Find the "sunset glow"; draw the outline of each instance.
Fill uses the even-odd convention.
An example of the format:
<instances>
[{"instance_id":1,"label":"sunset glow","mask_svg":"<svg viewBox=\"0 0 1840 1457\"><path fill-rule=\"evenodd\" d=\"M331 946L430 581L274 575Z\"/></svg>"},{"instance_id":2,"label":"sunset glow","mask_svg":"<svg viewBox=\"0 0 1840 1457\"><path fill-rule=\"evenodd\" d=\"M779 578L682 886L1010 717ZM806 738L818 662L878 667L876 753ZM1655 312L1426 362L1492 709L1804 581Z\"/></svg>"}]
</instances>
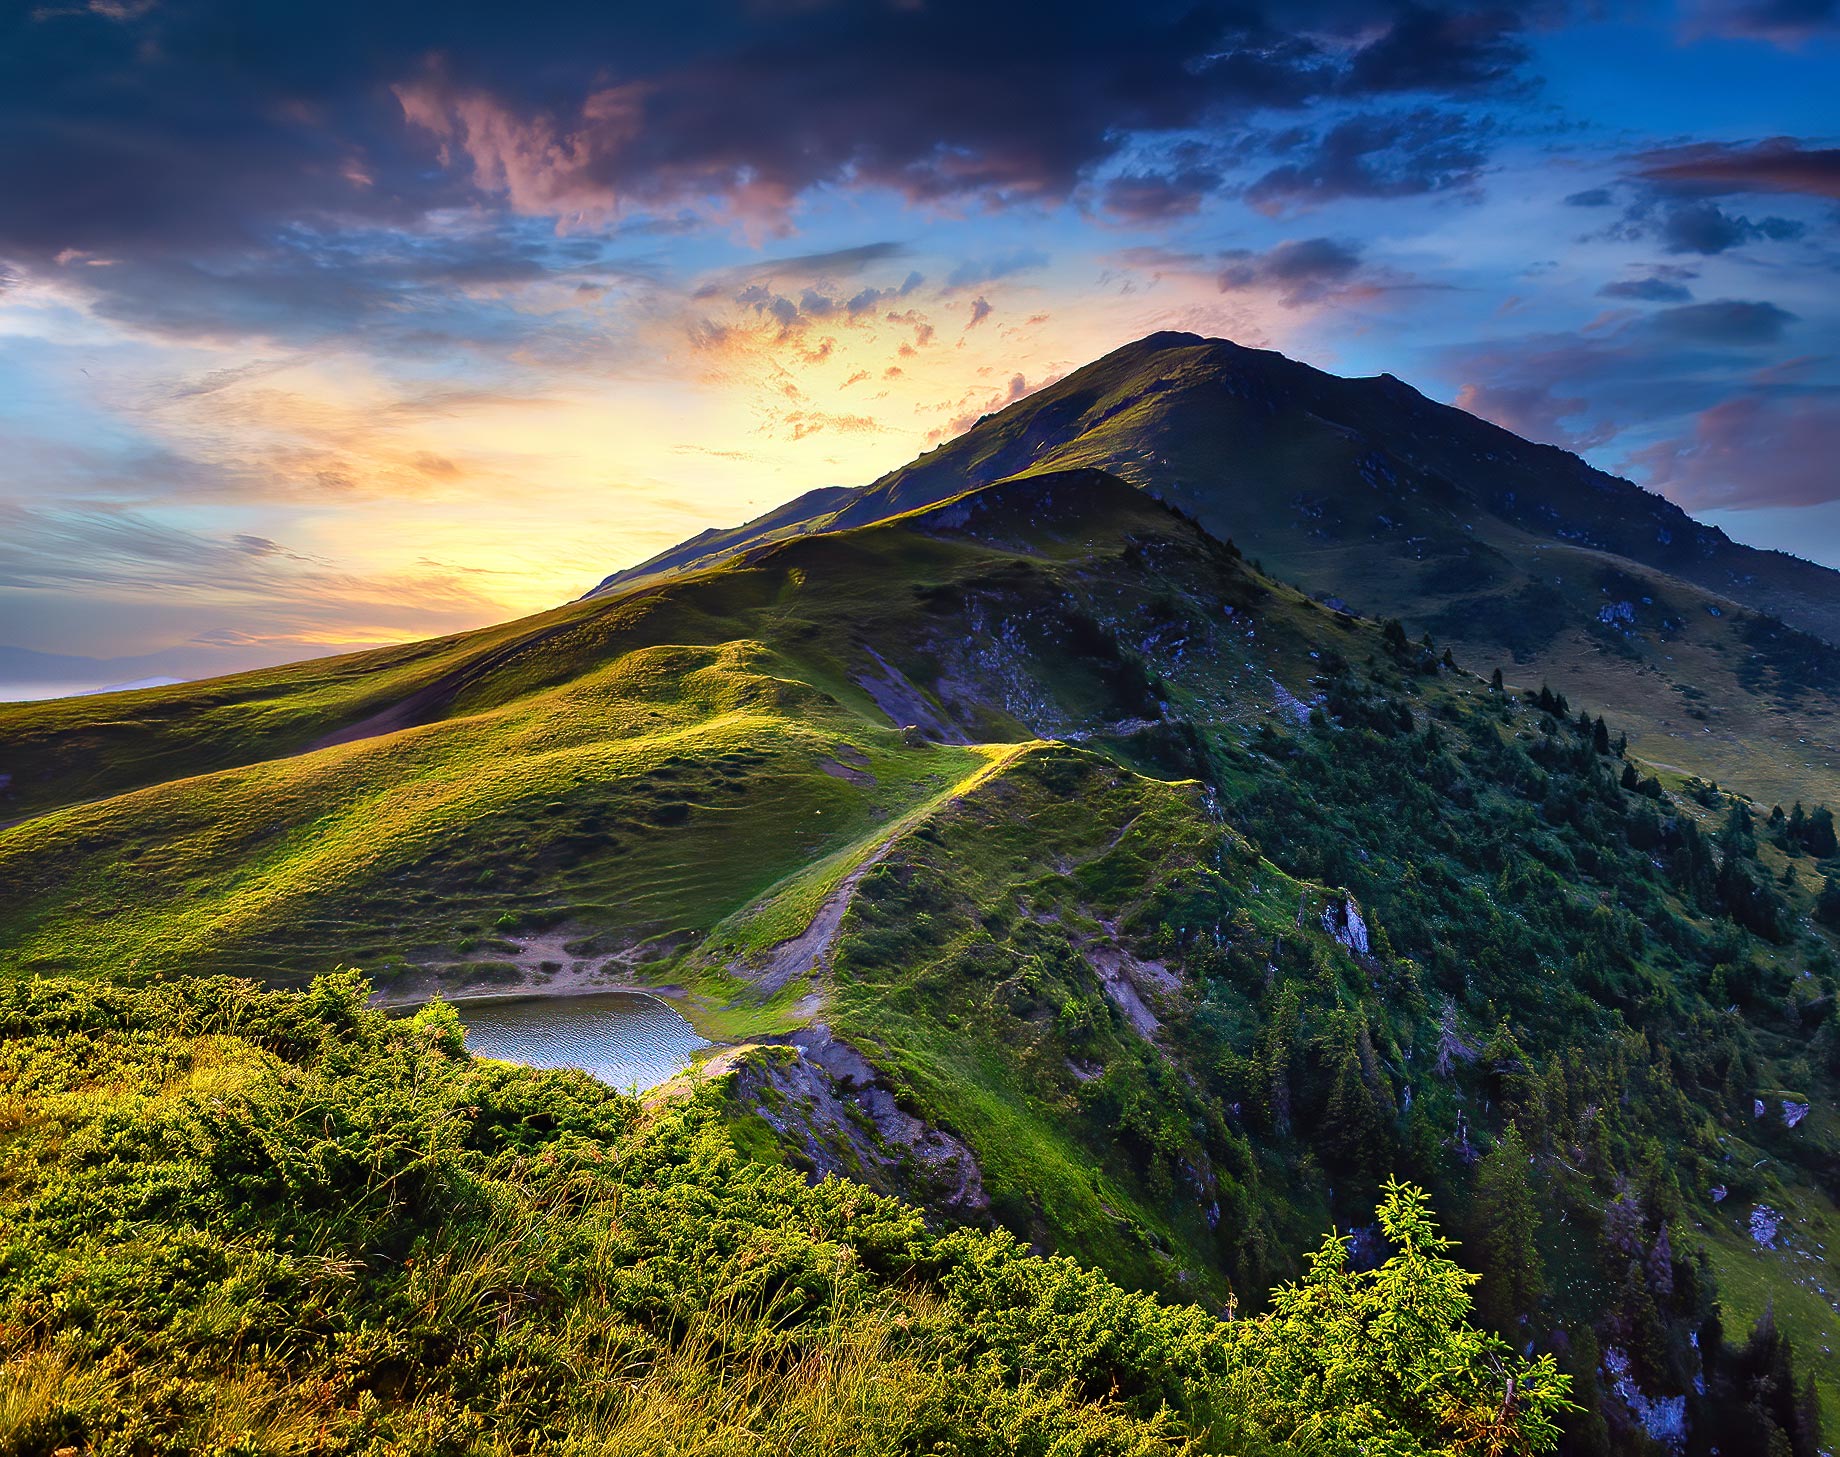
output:
<instances>
[{"instance_id":1,"label":"sunset glow","mask_svg":"<svg viewBox=\"0 0 1840 1457\"><path fill-rule=\"evenodd\" d=\"M1395 372L1428 391L1655 485L1743 538L1840 561L1832 482L1743 468L1787 441L1802 455L1832 444L1834 150L1823 150L1817 78L1836 58L1832 31L1702 14L1571 21L1481 15L1421 37L1330 12L1255 47L1270 76L1215 76L1166 20L1146 16L1135 63L1169 76L1136 98L1084 20L1062 37L1080 89L1036 99L1009 69L1001 98L934 85L919 99L881 95L863 73L879 47L948 41L967 20L946 9L908 20L814 7L795 24L623 41L618 25L508 43L497 21L456 16L451 44L404 43L380 28L361 75L297 43L291 6L268 13L232 75L209 49L208 5L42 8L11 21L9 113L35 147L0 164L7 195L39 206L0 228L0 422L10 466L0 490L0 645L106 658L222 643L292 649L436 634L552 605L699 529L735 523L815 486L862 484L1125 340L1168 326L1275 348L1341 372ZM837 52L828 90L762 71L797 34ZM1612 80L1601 60L1622 38L1651 48L1654 75ZM52 109L106 77L115 89L81 130ZM1692 75L1722 76L1689 117L1668 114ZM1420 70L1380 73L1411 38ZM171 99L190 77L202 116Z\"/></svg>"}]
</instances>

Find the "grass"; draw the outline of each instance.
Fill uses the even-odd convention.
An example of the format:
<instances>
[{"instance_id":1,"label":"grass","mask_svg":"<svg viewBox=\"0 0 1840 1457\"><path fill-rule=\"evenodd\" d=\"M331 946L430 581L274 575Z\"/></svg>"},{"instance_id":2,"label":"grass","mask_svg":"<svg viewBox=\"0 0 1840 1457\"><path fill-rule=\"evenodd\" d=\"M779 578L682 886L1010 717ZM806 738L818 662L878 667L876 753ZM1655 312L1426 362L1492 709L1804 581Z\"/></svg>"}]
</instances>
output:
<instances>
[{"instance_id":1,"label":"grass","mask_svg":"<svg viewBox=\"0 0 1840 1457\"><path fill-rule=\"evenodd\" d=\"M1668 1157L1696 1177L1718 1155L1702 1131L1729 1114L1721 1081L1820 1088L1796 1051L1821 1006L1809 948L1759 949L1667 866L1661 815L1715 829L1724 809L1660 805L1617 788L1618 763L1523 703L1268 579L1140 493L1094 475L1046 475L871 527L779 545L745 560L473 638L156 695L119 724L106 702L0 712L0 752L30 752L39 814L0 832L0 961L16 987L52 971L130 983L233 969L292 986L339 962L363 964L396 989L522 986L538 956L622 965L685 990L679 1005L706 1036L769 1041L820 1017L872 1061L902 1107L972 1146L998 1224L1098 1263L1132 1286L1210 1301L1257 1298L1330 1218L1362 1218L1390 1159L1468 1198L1460 1141L1498 1132L1497 1063L1426 1074L1444 1006L1479 1046L1504 1027L1578 1091L1556 1100L1555 1139L1604 1114L1588 1154L1552 1145L1568 1208L1599 1210L1609 1186ZM759 968L854 881L828 973L759 993ZM1399 948L1351 958L1320 922L1337 885L1352 887ZM106 731L135 783L94 801L93 746ZM1608 1065L1648 1080L1635 1104L1595 1086ZM239 718L271 752L245 762L232 750ZM1728 985L1753 1008L1739 1023L1714 1023ZM766 1134L733 1108L724 1123L764 1155ZM1649 1064L1675 1049L1683 1081ZM1258 825L1263 852L1229 825Z\"/></svg>"},{"instance_id":2,"label":"grass","mask_svg":"<svg viewBox=\"0 0 1840 1457\"><path fill-rule=\"evenodd\" d=\"M1102 481L1073 480L1045 514L1033 498L988 505L971 528L942 528L932 515L779 548L761 560L456 639L131 696L0 707L0 756L35 815L0 831L0 963L16 972L143 976L232 969L295 983L338 963L364 964L385 980L514 957L513 937L558 925L596 956L635 946L657 974L715 976L720 957L682 958L710 936L744 959L796 932L858 859L950 798L961 781L1034 739L1028 718L1055 732L1151 712L1132 639L1143 630L1124 606L1142 540L1168 540L1171 578L1218 576L1216 554L1154 503ZM866 634L920 683L945 673L978 687L978 728L998 738L984 747L908 747L872 696ZM1217 681L1265 691L1297 608L1280 595L1266 619L1271 641L1210 663ZM976 626L996 613L1021 634L982 655ZM363 736L303 753L302 746L345 729Z\"/></svg>"},{"instance_id":3,"label":"grass","mask_svg":"<svg viewBox=\"0 0 1840 1457\"><path fill-rule=\"evenodd\" d=\"M1820 1394L1824 1424L1840 1420L1840 1359L1835 1356L1840 1339L1840 1312L1835 1309L1836 1289L1824 1246L1840 1252L1840 1218L1831 1202L1815 1191L1803 1188L1771 1206L1786 1215L1787 1248L1768 1250L1759 1247L1748 1236L1749 1205L1737 1208L1725 1219L1715 1217L1730 1205L1715 1206L1714 1218L1696 1222L1696 1230L1707 1252L1719 1287L1721 1310L1729 1339L1741 1338L1768 1309L1794 1346L1798 1371L1812 1373Z\"/></svg>"}]
</instances>

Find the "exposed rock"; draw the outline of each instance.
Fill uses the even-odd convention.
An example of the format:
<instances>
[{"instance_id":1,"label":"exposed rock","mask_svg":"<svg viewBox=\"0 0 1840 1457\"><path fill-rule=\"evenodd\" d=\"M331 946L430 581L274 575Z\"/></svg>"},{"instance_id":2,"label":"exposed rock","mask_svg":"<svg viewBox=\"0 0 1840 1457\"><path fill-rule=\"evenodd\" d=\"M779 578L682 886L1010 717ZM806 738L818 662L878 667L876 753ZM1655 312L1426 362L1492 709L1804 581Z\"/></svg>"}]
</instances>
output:
<instances>
[{"instance_id":1,"label":"exposed rock","mask_svg":"<svg viewBox=\"0 0 1840 1457\"><path fill-rule=\"evenodd\" d=\"M833 1174L962 1220L982 1217L990 1207L976 1159L964 1141L905 1112L869 1062L856 1048L834 1037L827 1026L819 1025L795 1032L789 1046L760 1049L737 1065L735 1096L772 1128L784 1146L801 1156L813 1183Z\"/></svg>"},{"instance_id":2,"label":"exposed rock","mask_svg":"<svg viewBox=\"0 0 1840 1457\"><path fill-rule=\"evenodd\" d=\"M820 761L819 767L825 774L859 786L869 786L877 783L876 776L867 770L842 763L841 760L828 758Z\"/></svg>"},{"instance_id":3,"label":"exposed rock","mask_svg":"<svg viewBox=\"0 0 1840 1457\"><path fill-rule=\"evenodd\" d=\"M1280 713L1299 727L1307 726L1310 717L1311 705L1290 692L1275 676L1271 681L1275 704Z\"/></svg>"},{"instance_id":4,"label":"exposed rock","mask_svg":"<svg viewBox=\"0 0 1840 1457\"><path fill-rule=\"evenodd\" d=\"M1104 993L1123 1013L1137 1031L1148 1040L1160 1030L1160 1020L1152 1009L1149 999L1173 993L1180 984L1178 977L1159 962L1139 959L1131 954L1116 938L1116 927L1107 925L1114 938L1083 947L1086 959L1100 980Z\"/></svg>"},{"instance_id":5,"label":"exposed rock","mask_svg":"<svg viewBox=\"0 0 1840 1457\"><path fill-rule=\"evenodd\" d=\"M1333 902L1323 911L1321 919L1324 930L1332 937L1353 953L1364 955L1370 954L1370 941L1368 928L1357 903L1352 897L1345 897Z\"/></svg>"},{"instance_id":6,"label":"exposed rock","mask_svg":"<svg viewBox=\"0 0 1840 1457\"><path fill-rule=\"evenodd\" d=\"M1628 1355L1617 1347L1607 1347L1603 1354L1603 1365L1610 1391L1620 1400L1651 1440L1659 1443L1672 1452L1684 1449L1687 1432L1685 1397L1651 1398L1641 1391L1635 1380Z\"/></svg>"},{"instance_id":7,"label":"exposed rock","mask_svg":"<svg viewBox=\"0 0 1840 1457\"><path fill-rule=\"evenodd\" d=\"M1792 1130L1809 1114L1812 1105L1783 1099L1781 1105L1784 1122Z\"/></svg>"},{"instance_id":8,"label":"exposed rock","mask_svg":"<svg viewBox=\"0 0 1840 1457\"><path fill-rule=\"evenodd\" d=\"M950 744L966 744L970 741L963 731L945 721L920 689L872 647L864 645L864 650L878 668L875 673L858 675L856 681L870 696L877 706L894 724L902 726L904 740L909 730L916 730L934 742Z\"/></svg>"}]
</instances>

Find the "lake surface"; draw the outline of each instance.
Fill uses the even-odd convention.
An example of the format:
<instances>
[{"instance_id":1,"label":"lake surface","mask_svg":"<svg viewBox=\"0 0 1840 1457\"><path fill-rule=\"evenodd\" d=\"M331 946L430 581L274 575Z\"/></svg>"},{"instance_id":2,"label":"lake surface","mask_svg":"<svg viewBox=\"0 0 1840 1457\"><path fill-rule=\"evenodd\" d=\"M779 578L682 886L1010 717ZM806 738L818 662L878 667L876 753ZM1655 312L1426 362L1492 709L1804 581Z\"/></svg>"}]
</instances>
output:
<instances>
[{"instance_id":1,"label":"lake surface","mask_svg":"<svg viewBox=\"0 0 1840 1457\"><path fill-rule=\"evenodd\" d=\"M646 1090L660 1085L688 1065L692 1052L708 1045L675 1010L653 997L632 993L600 993L586 995L456 1004L466 1030L465 1045L472 1054L542 1068L577 1068L620 1090Z\"/></svg>"}]
</instances>

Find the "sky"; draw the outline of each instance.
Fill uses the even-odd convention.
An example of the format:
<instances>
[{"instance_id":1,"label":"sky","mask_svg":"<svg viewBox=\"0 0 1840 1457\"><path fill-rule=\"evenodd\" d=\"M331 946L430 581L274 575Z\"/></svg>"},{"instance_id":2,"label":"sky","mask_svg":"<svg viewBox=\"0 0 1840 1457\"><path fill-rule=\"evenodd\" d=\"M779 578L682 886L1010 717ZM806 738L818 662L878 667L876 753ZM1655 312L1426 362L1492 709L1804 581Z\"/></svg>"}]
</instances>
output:
<instances>
[{"instance_id":1,"label":"sky","mask_svg":"<svg viewBox=\"0 0 1840 1457\"><path fill-rule=\"evenodd\" d=\"M706 526L735 524L815 486L862 484L1106 351L1162 327L1225 336L1347 374L1384 372L1659 491L1740 539L1840 566L1840 0L1692 0L1683 7L1529 0L1436 7L1411 0L1013 5L983 0L678 0L669 6L336 0L17 0L0 8L0 648L136 662L180 677L456 630L546 608Z\"/></svg>"}]
</instances>

